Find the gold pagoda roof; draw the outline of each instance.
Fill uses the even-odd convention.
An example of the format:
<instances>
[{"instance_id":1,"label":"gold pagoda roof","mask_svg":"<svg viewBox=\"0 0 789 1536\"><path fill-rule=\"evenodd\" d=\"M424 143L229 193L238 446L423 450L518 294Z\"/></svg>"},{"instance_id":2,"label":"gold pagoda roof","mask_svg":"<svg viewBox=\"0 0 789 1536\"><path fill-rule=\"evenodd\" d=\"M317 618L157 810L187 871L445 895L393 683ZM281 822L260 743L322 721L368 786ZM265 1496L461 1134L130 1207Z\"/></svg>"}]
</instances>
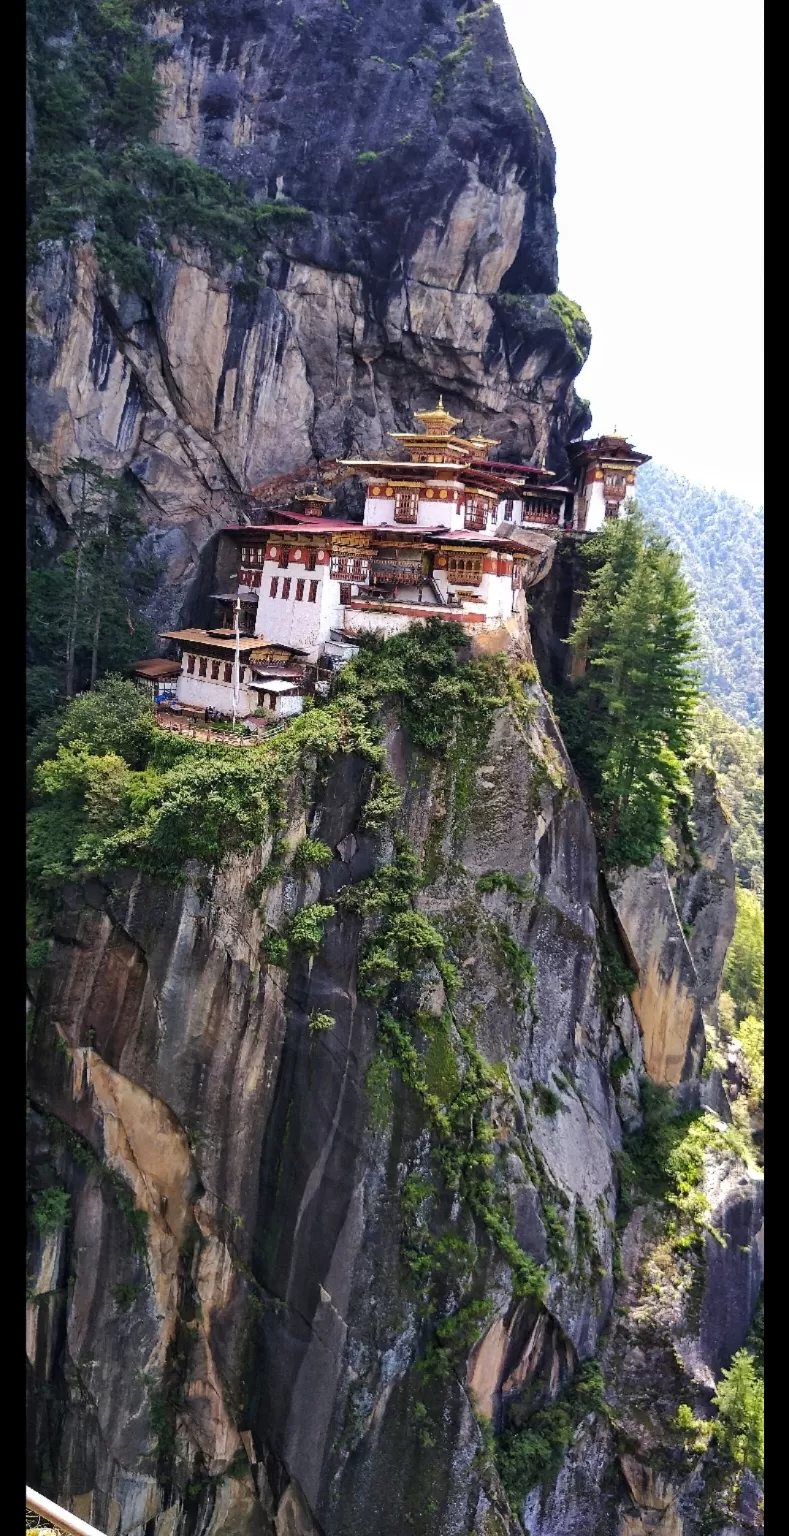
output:
<instances>
[{"instance_id":1,"label":"gold pagoda roof","mask_svg":"<svg viewBox=\"0 0 789 1536\"><path fill-rule=\"evenodd\" d=\"M428 433L443 436L449 436L453 428L462 424L462 418L455 418L443 407L443 395L440 395L438 406L432 410L417 411L413 413L416 420L423 423Z\"/></svg>"}]
</instances>

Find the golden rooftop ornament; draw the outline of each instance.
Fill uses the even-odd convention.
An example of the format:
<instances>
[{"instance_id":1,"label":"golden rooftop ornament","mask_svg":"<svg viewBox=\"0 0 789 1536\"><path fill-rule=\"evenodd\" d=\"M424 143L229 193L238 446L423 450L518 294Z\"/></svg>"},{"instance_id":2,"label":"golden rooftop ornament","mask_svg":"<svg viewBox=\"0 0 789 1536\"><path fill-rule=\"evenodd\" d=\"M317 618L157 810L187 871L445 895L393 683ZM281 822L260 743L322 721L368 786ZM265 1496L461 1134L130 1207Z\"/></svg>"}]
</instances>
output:
<instances>
[{"instance_id":1,"label":"golden rooftop ornament","mask_svg":"<svg viewBox=\"0 0 789 1536\"><path fill-rule=\"evenodd\" d=\"M448 436L453 428L462 424L462 418L454 418L443 408L443 395L440 395L438 407L433 410L414 412L415 419L424 423L427 433L433 435Z\"/></svg>"}]
</instances>

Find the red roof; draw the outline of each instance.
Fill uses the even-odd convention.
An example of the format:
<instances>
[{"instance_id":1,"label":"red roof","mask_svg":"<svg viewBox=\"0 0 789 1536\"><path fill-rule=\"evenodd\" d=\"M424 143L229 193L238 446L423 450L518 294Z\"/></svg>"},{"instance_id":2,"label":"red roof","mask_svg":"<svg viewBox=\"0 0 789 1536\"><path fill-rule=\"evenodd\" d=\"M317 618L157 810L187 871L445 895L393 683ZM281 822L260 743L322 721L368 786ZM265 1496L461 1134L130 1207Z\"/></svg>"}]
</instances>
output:
<instances>
[{"instance_id":1,"label":"red roof","mask_svg":"<svg viewBox=\"0 0 789 1536\"><path fill-rule=\"evenodd\" d=\"M273 523L257 525L227 525L221 531L225 532L256 533L268 534L286 532L294 536L306 531L327 532L360 529L363 525L345 520L321 518L312 520L301 520L285 523Z\"/></svg>"},{"instance_id":2,"label":"red roof","mask_svg":"<svg viewBox=\"0 0 789 1536\"><path fill-rule=\"evenodd\" d=\"M485 468L507 473L512 472L524 476L533 476L553 478L553 472L537 466L512 464L504 461L482 460L472 460L471 465L475 468Z\"/></svg>"}]
</instances>

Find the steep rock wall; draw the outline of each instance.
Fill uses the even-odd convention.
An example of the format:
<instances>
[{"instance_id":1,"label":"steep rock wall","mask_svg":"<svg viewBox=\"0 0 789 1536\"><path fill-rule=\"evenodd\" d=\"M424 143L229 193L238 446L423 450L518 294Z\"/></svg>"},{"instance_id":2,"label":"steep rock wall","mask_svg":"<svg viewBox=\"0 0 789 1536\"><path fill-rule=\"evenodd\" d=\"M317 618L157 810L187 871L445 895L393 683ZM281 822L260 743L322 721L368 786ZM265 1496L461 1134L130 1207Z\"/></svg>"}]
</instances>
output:
<instances>
[{"instance_id":1,"label":"steep rock wall","mask_svg":"<svg viewBox=\"0 0 789 1536\"><path fill-rule=\"evenodd\" d=\"M40 986L30 1045L32 1187L66 1187L73 1215L65 1234L32 1240L29 1289L30 1481L89 1514L112 1535L209 1536L348 1536L371 1526L385 1535L517 1531L474 1415L500 1427L513 1405L551 1403L585 1359L604 1352L615 1289L616 1160L625 1130L637 1123L641 1035L627 999L608 1018L600 1008L600 926L608 924L591 826L547 702L535 688L536 711L529 720L500 711L464 811L454 801L454 769L419 758L395 722L388 735L388 761L405 794L399 822L428 874L418 908L444 929L465 981L452 1016L505 1075L492 1105L495 1163L508 1190L517 1243L548 1271L545 1304L516 1300L505 1262L454 1206L440 1220L479 1249L479 1292L492 1306L462 1369L426 1382L416 1367L426 1333L401 1251L403 1180L427 1172L427 1131L413 1095L391 1073L386 1114L375 1113L369 1070L380 1052L374 1006L356 991L362 917L338 909L316 957L261 969L257 948L265 924L277 927L306 901L327 900L392 857L391 834L365 832L359 822L370 770L354 756L337 759L328 777L308 771L288 791L290 848L309 830L336 851L321 875L280 874L256 906L247 888L269 858L270 844L209 874L195 866L183 890L166 890L135 874L64 890L51 961ZM731 1243L710 1253L709 1294L727 1294L725 1319L706 1300L685 1342L689 1371L704 1384L746 1332L761 1274L760 1191L741 1170L711 1171L710 1201ZM617 1533L632 1500L608 1430L596 1422L593 1454L571 1455L539 1519L531 1497L524 1514L528 1530ZM529 950L536 970L527 996L514 986L501 933ZM429 971L418 981L420 1008L442 1012L441 981ZM494 869L517 884L480 892L476 880ZM308 1026L315 1010L331 1014L335 1027L316 1035ZM626 1050L631 1066L615 1087L609 1064ZM625 1405L641 1390L645 1368L620 1390Z\"/></svg>"},{"instance_id":2,"label":"steep rock wall","mask_svg":"<svg viewBox=\"0 0 789 1536\"><path fill-rule=\"evenodd\" d=\"M389 453L388 432L412 427L411 410L443 397L468 426L501 440L504 457L546 455L552 468L565 468L564 443L589 423L571 388L589 344L551 305L556 286L553 148L544 118L522 85L497 6L482 6L467 18L450 0L366 5L359 15L336 0L250 5L200 3L179 14L166 8L151 14L150 33L165 54L158 68L166 99L160 142L246 184L255 199L283 197L309 209L309 217L275 238L260 260L256 291L229 265L216 271L205 251L181 245L149 251L154 296L147 300L100 280L88 228L69 252L50 241L30 277L29 436L33 514L47 538L64 537L73 511L69 487L59 476L64 462L80 453L113 473L130 469L144 493L151 548L167 570L155 616L165 624L176 617L207 537L220 523L244 518L245 494L263 479L334 457Z\"/></svg>"}]
</instances>

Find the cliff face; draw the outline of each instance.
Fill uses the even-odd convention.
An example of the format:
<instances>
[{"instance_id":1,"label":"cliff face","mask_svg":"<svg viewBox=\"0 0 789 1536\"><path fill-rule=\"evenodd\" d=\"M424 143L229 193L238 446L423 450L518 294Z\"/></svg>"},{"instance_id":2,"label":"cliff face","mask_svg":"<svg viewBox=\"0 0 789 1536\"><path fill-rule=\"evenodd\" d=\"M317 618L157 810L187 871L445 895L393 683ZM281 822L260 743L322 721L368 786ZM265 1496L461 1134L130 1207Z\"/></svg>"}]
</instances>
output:
<instances>
[{"instance_id":1,"label":"cliff face","mask_svg":"<svg viewBox=\"0 0 789 1536\"><path fill-rule=\"evenodd\" d=\"M270 857L270 843L211 872L195 867L180 891L131 874L64 890L50 962L39 989L30 1043L32 1187L68 1189L73 1219L58 1235L32 1239L29 1324L31 1481L86 1512L111 1533L349 1536L371 1527L387 1536L505 1532L580 1533L695 1532L699 1505L682 1465L659 1485L674 1524L649 1524L656 1496L648 1472L656 1445L676 1460L669 1423L683 1394L708 1403L719 1368L744 1341L761 1278L761 1182L730 1154L707 1153L709 1217L725 1240L708 1238L705 1264L685 1273L679 1260L655 1303L656 1230L637 1208L625 1233L617 1297L617 1158L639 1119L637 1080L646 1048L629 1000L604 1000L606 946L616 942L616 923L598 872L596 845L571 766L538 684L527 713L500 710L470 795L458 802L456 768L422 758L394 720L388 735L387 760L405 795L395 828L371 834L362 824L370 774L361 759L343 755L318 777L308 766L287 789L289 850L308 832L333 848L331 864L305 877L286 862L256 905L248 888ZM259 963L260 936L306 904L329 901L391 862L398 828L421 858L427 881L416 907L445 934L463 983L449 1011L441 975L427 963L400 998L423 1021L426 1070L435 1093L477 1052L496 1074L489 1107L495 1180L506 1193L518 1248L547 1270L544 1301L518 1296L507 1261L460 1202L430 1196L430 1130L418 1097L387 1059L375 1006L358 988L369 918L339 906L317 953L283 968ZM554 1487L508 1500L486 1438L559 1398L593 1355L604 1363L606 1390L626 1440L603 1414L579 1414L574 1445ZM426 1234L472 1248L479 1315L458 1351L434 1374L418 1364L431 1330L407 1256ZM452 1316L459 1294L451 1268L438 1315ZM645 1420L640 1396L660 1376L660 1397ZM528 656L526 632L516 628L508 644ZM324 1032L309 1028L317 1011L336 1021ZM534 968L512 969L524 949Z\"/></svg>"},{"instance_id":2,"label":"cliff face","mask_svg":"<svg viewBox=\"0 0 789 1536\"><path fill-rule=\"evenodd\" d=\"M446 404L472 428L501 440L503 457L545 455L550 468L564 469L564 443L589 423L571 387L588 349L589 331L551 302L557 286L553 147L540 109L524 89L496 6L458 7L450 0L364 5L334 0L248 5L200 1L178 13L166 8L152 14L148 30L161 55L157 70L166 96L159 141L245 184L255 199L284 198L308 211L261 256L253 285L231 263L218 268L199 246L150 245L151 299L100 281L88 229L70 251L49 241L31 275L29 431L33 510L49 537L71 517L69 489L57 476L68 457L84 454L112 473L129 468L144 492L151 547L167 568L156 618L174 619L209 534L243 515L245 492L270 477L338 456L390 452L387 433L412 427L411 411L443 392Z\"/></svg>"}]
</instances>

